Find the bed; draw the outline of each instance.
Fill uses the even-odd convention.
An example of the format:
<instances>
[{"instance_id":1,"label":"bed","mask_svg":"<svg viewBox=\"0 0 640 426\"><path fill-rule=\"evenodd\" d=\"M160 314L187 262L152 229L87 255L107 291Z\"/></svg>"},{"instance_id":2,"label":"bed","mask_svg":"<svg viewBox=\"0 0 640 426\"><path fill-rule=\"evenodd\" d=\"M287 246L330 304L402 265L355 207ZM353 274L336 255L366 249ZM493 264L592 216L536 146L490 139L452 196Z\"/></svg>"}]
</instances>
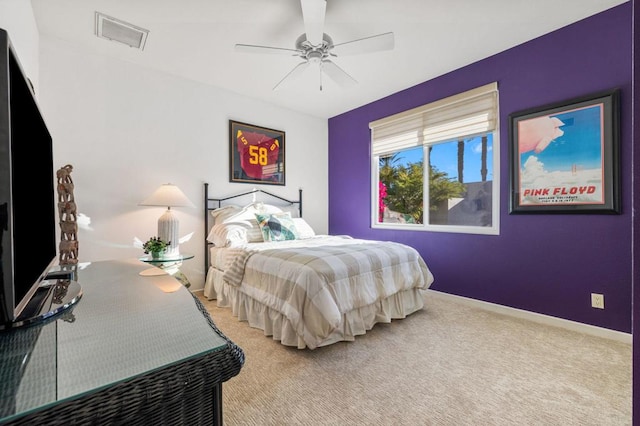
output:
<instances>
[{"instance_id":1,"label":"bed","mask_svg":"<svg viewBox=\"0 0 640 426\"><path fill-rule=\"evenodd\" d=\"M434 277L419 253L411 247L395 242L358 239L343 235L318 235L302 217L302 189L297 200L289 200L259 189L223 198L210 198L206 182L204 186L205 244L206 277L203 295L210 300L215 299L217 306L230 308L234 316L286 346L314 349L341 341L354 341L356 336L364 334L376 324L404 318L424 308L424 291L432 284ZM273 198L278 204L272 201L256 201L256 195ZM236 202L251 196L251 202Z\"/></svg>"}]
</instances>

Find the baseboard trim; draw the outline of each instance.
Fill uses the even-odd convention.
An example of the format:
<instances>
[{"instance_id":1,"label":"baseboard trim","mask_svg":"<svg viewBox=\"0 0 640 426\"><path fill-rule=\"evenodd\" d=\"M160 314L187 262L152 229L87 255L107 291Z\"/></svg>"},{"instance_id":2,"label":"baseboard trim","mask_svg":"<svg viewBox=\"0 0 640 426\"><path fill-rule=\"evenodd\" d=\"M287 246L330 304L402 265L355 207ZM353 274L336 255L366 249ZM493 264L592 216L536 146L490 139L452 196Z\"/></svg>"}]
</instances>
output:
<instances>
[{"instance_id":1,"label":"baseboard trim","mask_svg":"<svg viewBox=\"0 0 640 426\"><path fill-rule=\"evenodd\" d=\"M606 338L631 345L633 340L631 334L594 326L577 322L554 317L483 301L446 293L430 289L427 292L427 297L435 297L445 299L501 314L507 315L524 319L547 325L559 327L586 334L598 337Z\"/></svg>"}]
</instances>

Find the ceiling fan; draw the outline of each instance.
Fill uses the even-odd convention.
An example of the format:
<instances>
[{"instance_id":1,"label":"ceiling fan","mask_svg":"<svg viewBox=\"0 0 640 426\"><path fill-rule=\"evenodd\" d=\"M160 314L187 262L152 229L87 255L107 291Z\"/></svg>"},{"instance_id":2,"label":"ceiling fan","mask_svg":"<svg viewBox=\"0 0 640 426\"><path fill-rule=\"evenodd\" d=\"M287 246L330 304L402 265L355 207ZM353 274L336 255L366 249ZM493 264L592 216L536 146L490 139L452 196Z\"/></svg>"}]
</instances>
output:
<instances>
[{"instance_id":1,"label":"ceiling fan","mask_svg":"<svg viewBox=\"0 0 640 426\"><path fill-rule=\"evenodd\" d=\"M322 91L322 75L325 74L342 87L349 87L354 85L358 82L329 58L334 57L360 54L394 49L394 32L389 32L346 42L335 44L330 36L324 32L326 5L326 0L301 0L302 11L305 31L295 42L295 49L245 44L235 44L235 50L239 52L275 54L285 54L299 57L304 60L297 65L274 86L273 90L277 90L301 76L303 72L313 65L319 65L320 89Z\"/></svg>"}]
</instances>

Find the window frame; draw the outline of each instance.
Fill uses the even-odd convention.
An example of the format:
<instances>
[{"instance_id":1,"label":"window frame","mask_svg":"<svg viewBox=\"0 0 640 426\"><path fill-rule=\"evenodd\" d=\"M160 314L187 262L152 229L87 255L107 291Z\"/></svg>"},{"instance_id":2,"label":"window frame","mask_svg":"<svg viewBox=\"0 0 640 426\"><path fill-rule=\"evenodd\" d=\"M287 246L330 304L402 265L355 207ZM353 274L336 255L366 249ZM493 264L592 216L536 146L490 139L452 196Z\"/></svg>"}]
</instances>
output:
<instances>
[{"instance_id":1,"label":"window frame","mask_svg":"<svg viewBox=\"0 0 640 426\"><path fill-rule=\"evenodd\" d=\"M453 96L450 99L463 97L467 93L493 87L496 95L495 104L495 116L493 130L482 132L482 134L492 133L492 145L491 149L492 161L492 226L453 225L429 224L428 216L429 208L429 174L428 153L429 147L443 143L451 142L451 138L441 141L422 142L423 158L423 211L425 212L423 224L389 223L379 222L378 198L380 171L380 154L375 154L373 147L370 151L371 165L371 174L370 178L371 188L370 221L372 229L383 229L413 231L424 231L492 235L500 235L500 143L499 120L499 105L497 83L492 84ZM415 110L428 110L432 104L446 105L447 98L442 100L416 108ZM370 123L372 147L374 134L373 127L376 122ZM466 140L473 137L473 135L466 134L460 137ZM407 117L411 110L396 115ZM412 147L408 146L403 149L390 152L399 152ZM416 143L415 147L421 145Z\"/></svg>"}]
</instances>

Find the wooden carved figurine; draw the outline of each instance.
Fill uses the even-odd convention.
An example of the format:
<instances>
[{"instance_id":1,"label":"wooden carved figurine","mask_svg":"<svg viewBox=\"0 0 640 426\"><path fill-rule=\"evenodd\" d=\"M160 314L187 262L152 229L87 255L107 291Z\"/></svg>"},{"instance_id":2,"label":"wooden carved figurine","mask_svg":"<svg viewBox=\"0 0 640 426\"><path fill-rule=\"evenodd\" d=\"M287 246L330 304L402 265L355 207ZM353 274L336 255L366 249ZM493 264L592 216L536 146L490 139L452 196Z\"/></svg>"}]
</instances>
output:
<instances>
[{"instance_id":1,"label":"wooden carved figurine","mask_svg":"<svg viewBox=\"0 0 640 426\"><path fill-rule=\"evenodd\" d=\"M72 165L68 164L58 170L56 174L57 180L58 202L58 209L61 231L61 235L59 261L59 265L73 265L78 263L78 248L77 233L78 229L76 212L77 214L77 209L73 194L74 188L71 173L73 169Z\"/></svg>"}]
</instances>

